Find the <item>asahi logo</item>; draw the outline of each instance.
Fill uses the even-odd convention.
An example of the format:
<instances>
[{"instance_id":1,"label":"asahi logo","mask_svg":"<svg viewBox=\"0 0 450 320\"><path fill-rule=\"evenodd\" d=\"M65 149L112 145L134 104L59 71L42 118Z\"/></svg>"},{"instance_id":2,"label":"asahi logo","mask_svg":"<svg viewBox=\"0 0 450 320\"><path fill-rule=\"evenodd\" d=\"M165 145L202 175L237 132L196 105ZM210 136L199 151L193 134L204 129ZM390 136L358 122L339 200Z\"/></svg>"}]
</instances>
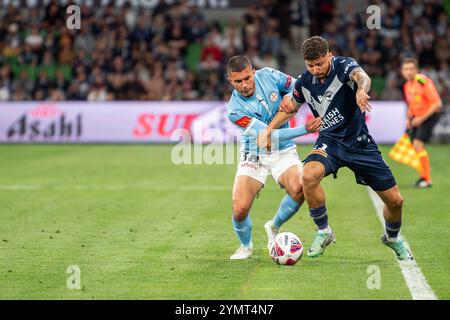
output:
<instances>
[{"instance_id":1,"label":"asahi logo","mask_svg":"<svg viewBox=\"0 0 450 320\"><path fill-rule=\"evenodd\" d=\"M7 131L7 138L10 140L35 140L44 141L67 140L71 140L71 138L79 138L82 134L82 115L79 114L72 116L67 115L54 106L38 106L38 107L24 114L11 124Z\"/></svg>"}]
</instances>

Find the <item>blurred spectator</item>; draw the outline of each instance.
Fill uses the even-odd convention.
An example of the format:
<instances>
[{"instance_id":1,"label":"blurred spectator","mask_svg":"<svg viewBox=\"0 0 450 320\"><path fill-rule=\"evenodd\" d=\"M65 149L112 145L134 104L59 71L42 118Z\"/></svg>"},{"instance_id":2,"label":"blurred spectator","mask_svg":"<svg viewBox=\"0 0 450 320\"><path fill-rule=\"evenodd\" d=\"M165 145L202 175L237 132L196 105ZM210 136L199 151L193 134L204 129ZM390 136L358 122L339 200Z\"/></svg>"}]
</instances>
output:
<instances>
[{"instance_id":1,"label":"blurred spectator","mask_svg":"<svg viewBox=\"0 0 450 320\"><path fill-rule=\"evenodd\" d=\"M87 97L88 102L89 101L104 101L108 100L108 93L103 79L102 76L98 75L95 78L94 82L91 87L91 89Z\"/></svg>"},{"instance_id":2,"label":"blurred spectator","mask_svg":"<svg viewBox=\"0 0 450 320\"><path fill-rule=\"evenodd\" d=\"M298 1L292 1L290 11L290 24L291 44L295 50L300 50L302 42L309 37L309 28L310 24L309 15L309 1L305 0Z\"/></svg>"},{"instance_id":3,"label":"blurred spectator","mask_svg":"<svg viewBox=\"0 0 450 320\"><path fill-rule=\"evenodd\" d=\"M214 40L214 33L209 33L206 38L204 46L201 53L200 64L200 68L207 71L214 70L219 70L220 64L222 54L220 48Z\"/></svg>"},{"instance_id":4,"label":"blurred spectator","mask_svg":"<svg viewBox=\"0 0 450 320\"><path fill-rule=\"evenodd\" d=\"M269 53L276 57L280 55L281 51L281 40L280 35L278 31L278 21L275 19L270 19L264 33L262 37L261 49L263 54Z\"/></svg>"}]
</instances>

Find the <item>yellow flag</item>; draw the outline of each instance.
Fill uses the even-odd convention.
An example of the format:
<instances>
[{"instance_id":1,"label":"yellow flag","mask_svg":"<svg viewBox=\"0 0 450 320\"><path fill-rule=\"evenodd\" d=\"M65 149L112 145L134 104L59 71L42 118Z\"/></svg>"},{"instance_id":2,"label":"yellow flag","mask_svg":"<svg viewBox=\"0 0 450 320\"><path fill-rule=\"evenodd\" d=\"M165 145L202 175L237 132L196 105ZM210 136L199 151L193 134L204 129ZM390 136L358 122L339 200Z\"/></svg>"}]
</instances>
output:
<instances>
[{"instance_id":1,"label":"yellow flag","mask_svg":"<svg viewBox=\"0 0 450 320\"><path fill-rule=\"evenodd\" d=\"M389 153L389 157L395 161L409 166L417 170L420 174L421 170L421 163L418 154L413 147L410 139L408 134L405 133L395 144L392 148Z\"/></svg>"}]
</instances>

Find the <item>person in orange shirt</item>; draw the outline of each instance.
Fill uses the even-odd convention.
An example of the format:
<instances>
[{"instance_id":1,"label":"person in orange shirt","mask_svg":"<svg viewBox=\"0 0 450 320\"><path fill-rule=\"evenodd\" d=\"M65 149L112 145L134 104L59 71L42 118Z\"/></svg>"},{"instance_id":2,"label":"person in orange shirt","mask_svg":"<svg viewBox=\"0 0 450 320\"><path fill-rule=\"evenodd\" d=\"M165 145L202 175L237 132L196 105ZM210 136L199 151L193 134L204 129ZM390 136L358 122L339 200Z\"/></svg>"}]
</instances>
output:
<instances>
[{"instance_id":1,"label":"person in orange shirt","mask_svg":"<svg viewBox=\"0 0 450 320\"><path fill-rule=\"evenodd\" d=\"M439 119L440 112L442 108L442 101L432 80L423 74L419 73L419 68L417 60L413 58L406 58L402 61L401 72L406 82L403 87L405 98L408 105L408 113L407 126L413 146L417 153L420 159L422 169L421 170L420 179L416 182L415 186L419 188L425 188L433 186L430 173L430 165L429 156L425 148L425 143L429 142L434 127Z\"/></svg>"}]
</instances>

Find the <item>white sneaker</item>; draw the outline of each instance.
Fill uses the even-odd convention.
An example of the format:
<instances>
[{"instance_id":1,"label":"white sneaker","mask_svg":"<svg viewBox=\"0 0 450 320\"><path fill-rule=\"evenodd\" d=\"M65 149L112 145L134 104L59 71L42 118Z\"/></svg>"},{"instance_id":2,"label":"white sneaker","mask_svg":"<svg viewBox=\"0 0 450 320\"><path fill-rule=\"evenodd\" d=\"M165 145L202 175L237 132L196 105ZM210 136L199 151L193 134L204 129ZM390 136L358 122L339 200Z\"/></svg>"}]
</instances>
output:
<instances>
[{"instance_id":1,"label":"white sneaker","mask_svg":"<svg viewBox=\"0 0 450 320\"><path fill-rule=\"evenodd\" d=\"M238 260L250 258L252 256L253 246L251 243L249 247L240 246L235 252L231 257L230 255L230 260Z\"/></svg>"},{"instance_id":2,"label":"white sneaker","mask_svg":"<svg viewBox=\"0 0 450 320\"><path fill-rule=\"evenodd\" d=\"M275 241L275 237L277 236L279 232L279 228L275 227L273 223L273 220L270 220L266 222L264 226L268 239L268 243L267 247L270 252L271 246L271 244Z\"/></svg>"}]
</instances>

